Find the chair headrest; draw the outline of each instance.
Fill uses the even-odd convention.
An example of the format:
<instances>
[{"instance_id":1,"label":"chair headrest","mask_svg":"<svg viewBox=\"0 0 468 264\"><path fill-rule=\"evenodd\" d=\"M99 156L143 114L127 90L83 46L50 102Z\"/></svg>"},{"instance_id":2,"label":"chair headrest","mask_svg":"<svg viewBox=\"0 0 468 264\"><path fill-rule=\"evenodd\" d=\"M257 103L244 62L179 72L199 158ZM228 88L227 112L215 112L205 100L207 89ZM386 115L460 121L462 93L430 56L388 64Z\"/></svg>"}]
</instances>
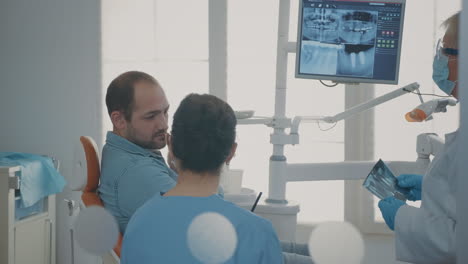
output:
<instances>
[{"instance_id":1,"label":"chair headrest","mask_svg":"<svg viewBox=\"0 0 468 264\"><path fill-rule=\"evenodd\" d=\"M87 166L87 182L83 192L95 192L97 188L99 183L100 173L100 165L97 147L97 145L91 137L87 136L80 136L80 140L83 146L85 153L86 160Z\"/></svg>"}]
</instances>

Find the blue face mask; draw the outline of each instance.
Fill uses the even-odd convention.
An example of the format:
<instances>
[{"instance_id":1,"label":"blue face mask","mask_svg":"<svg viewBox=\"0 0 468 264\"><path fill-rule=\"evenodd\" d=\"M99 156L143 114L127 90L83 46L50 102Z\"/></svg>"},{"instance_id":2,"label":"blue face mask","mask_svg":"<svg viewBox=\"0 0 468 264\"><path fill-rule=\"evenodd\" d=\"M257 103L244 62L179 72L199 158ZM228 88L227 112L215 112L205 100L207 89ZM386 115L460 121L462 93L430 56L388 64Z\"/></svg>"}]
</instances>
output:
<instances>
[{"instance_id":1,"label":"blue face mask","mask_svg":"<svg viewBox=\"0 0 468 264\"><path fill-rule=\"evenodd\" d=\"M448 64L449 60L450 59L446 56L442 54L439 54L434 57L433 66L433 75L432 77L434 81L440 89L448 95L450 96L451 95L456 84L455 82L448 80L449 72Z\"/></svg>"}]
</instances>

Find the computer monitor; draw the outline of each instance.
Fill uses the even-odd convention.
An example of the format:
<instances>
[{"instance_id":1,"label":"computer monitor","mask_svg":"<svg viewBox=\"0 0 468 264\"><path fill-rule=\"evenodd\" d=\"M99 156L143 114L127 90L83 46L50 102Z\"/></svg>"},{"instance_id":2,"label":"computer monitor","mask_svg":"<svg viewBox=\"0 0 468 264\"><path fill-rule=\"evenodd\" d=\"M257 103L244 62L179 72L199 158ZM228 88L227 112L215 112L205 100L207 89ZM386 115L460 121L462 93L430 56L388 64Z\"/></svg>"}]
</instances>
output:
<instances>
[{"instance_id":1,"label":"computer monitor","mask_svg":"<svg viewBox=\"0 0 468 264\"><path fill-rule=\"evenodd\" d=\"M347 83L373 83L398 84L399 69L405 4L405 0L384 0L380 1L360 0L299 0L300 4L298 28L298 35L296 59L296 78L304 78L324 80Z\"/></svg>"}]
</instances>

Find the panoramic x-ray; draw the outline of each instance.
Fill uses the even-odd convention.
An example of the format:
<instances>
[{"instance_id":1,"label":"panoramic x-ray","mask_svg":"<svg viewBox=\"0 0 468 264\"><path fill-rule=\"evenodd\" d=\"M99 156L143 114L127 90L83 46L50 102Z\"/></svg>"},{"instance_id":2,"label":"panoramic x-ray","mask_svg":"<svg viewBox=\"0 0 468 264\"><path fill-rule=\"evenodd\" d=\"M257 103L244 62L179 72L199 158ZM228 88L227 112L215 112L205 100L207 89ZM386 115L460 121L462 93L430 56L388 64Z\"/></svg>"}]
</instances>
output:
<instances>
[{"instance_id":1,"label":"panoramic x-ray","mask_svg":"<svg viewBox=\"0 0 468 264\"><path fill-rule=\"evenodd\" d=\"M380 159L373 168L362 185L379 198L382 199L393 196L398 199L405 201L408 194L409 194L409 190L402 188L397 185L397 179L385 163Z\"/></svg>"},{"instance_id":2,"label":"panoramic x-ray","mask_svg":"<svg viewBox=\"0 0 468 264\"><path fill-rule=\"evenodd\" d=\"M368 11L344 10L339 10L327 8L304 8L303 18L302 35L301 72L305 73L331 75L343 75L359 77L372 77L375 53L375 42L377 31L377 18L378 12Z\"/></svg>"}]
</instances>

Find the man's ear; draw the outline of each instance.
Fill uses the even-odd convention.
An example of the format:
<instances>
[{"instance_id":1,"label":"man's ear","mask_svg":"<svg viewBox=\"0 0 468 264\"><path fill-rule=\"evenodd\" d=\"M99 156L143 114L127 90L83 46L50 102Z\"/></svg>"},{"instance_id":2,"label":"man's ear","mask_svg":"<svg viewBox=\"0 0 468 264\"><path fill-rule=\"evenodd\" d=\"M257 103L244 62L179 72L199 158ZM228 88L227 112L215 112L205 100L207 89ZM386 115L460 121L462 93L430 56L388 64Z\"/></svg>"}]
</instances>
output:
<instances>
[{"instance_id":1,"label":"man's ear","mask_svg":"<svg viewBox=\"0 0 468 264\"><path fill-rule=\"evenodd\" d=\"M114 127L119 131L126 129L127 125L127 120L126 120L124 115L123 112L119 111L113 111L110 116L112 122Z\"/></svg>"},{"instance_id":2,"label":"man's ear","mask_svg":"<svg viewBox=\"0 0 468 264\"><path fill-rule=\"evenodd\" d=\"M231 149L230 153L225 162L228 164L229 164L231 160L235 155L237 148L237 143L234 143L231 148Z\"/></svg>"}]
</instances>

